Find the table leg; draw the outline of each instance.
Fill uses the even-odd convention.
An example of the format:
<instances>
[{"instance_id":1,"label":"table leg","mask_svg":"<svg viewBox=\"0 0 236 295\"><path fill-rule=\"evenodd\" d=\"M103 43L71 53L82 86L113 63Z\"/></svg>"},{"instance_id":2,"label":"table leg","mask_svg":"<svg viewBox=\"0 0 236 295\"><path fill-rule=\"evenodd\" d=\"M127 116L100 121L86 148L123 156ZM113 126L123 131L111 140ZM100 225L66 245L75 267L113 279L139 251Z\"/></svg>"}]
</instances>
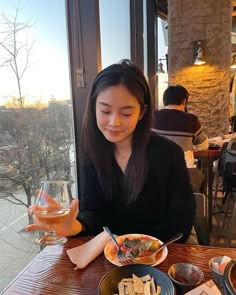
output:
<instances>
[{"instance_id":1,"label":"table leg","mask_svg":"<svg viewBox=\"0 0 236 295\"><path fill-rule=\"evenodd\" d=\"M211 233L212 229L212 192L213 176L213 160L212 162L209 158L208 173L208 222L209 230Z\"/></svg>"},{"instance_id":2,"label":"table leg","mask_svg":"<svg viewBox=\"0 0 236 295\"><path fill-rule=\"evenodd\" d=\"M213 162L219 158L216 156L209 156L208 163L208 215L209 213L208 219L209 227L209 231L212 231L212 223L213 207L212 209L213 194L212 189L214 177L213 170Z\"/></svg>"}]
</instances>

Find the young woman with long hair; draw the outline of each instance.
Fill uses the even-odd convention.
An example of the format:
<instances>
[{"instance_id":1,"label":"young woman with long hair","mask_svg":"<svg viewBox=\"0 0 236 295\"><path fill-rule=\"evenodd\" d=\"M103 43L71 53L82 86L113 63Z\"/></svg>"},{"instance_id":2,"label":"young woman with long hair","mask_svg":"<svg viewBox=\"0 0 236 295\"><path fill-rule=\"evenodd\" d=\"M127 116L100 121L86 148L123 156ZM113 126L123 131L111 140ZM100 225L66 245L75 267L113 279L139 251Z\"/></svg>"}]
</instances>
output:
<instances>
[{"instance_id":1,"label":"young woman with long hair","mask_svg":"<svg viewBox=\"0 0 236 295\"><path fill-rule=\"evenodd\" d=\"M120 63L111 65L100 72L95 79L88 97L82 128L81 139L80 180L79 205L79 212L77 216L78 201L72 201L71 211L64 223L56 225L57 233L68 236L77 234L81 232L85 234L97 234L103 230L103 226L108 225L115 234L140 233L151 235L164 240L179 232L183 232L182 242L186 241L191 231L195 212L195 204L182 149L174 143L151 132L154 103L146 79L140 70L128 60L124 60ZM35 224L28 226L28 230L39 229L46 229L47 225L43 224L34 218Z\"/></svg>"}]
</instances>

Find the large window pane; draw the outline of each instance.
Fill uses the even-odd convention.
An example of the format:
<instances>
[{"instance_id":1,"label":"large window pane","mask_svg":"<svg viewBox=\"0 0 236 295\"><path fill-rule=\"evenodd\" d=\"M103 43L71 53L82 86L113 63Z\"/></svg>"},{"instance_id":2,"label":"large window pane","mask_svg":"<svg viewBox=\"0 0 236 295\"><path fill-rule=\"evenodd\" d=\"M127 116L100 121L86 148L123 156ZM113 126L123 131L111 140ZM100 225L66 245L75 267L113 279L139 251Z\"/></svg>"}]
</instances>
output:
<instances>
[{"instance_id":1,"label":"large window pane","mask_svg":"<svg viewBox=\"0 0 236 295\"><path fill-rule=\"evenodd\" d=\"M23 230L31 220L26 210L34 200L34 194L41 180L49 179L72 180L72 192L75 197L76 177L72 109L70 93L67 46L65 14L65 5L64 0L52 0L48 1L36 0L10 0L6 1L0 0L1 11L0 16L0 78L1 82L0 93L0 193L0 251L1 255L0 272L0 291L21 271L40 250L38 246L33 242L37 233L28 233Z\"/></svg>"},{"instance_id":2,"label":"large window pane","mask_svg":"<svg viewBox=\"0 0 236 295\"><path fill-rule=\"evenodd\" d=\"M125 0L99 0L100 20L101 47L102 64L102 68L106 67L113 63L116 63L125 58L130 59L131 56L130 51L130 16L129 1Z\"/></svg>"},{"instance_id":3,"label":"large window pane","mask_svg":"<svg viewBox=\"0 0 236 295\"><path fill-rule=\"evenodd\" d=\"M163 107L163 94L166 89L168 86L168 70L167 66L168 50L168 29L167 22L158 17L157 25L158 27L158 36L157 40L158 44L157 46L158 50L158 63L162 62L163 66L163 69L165 73L158 74L157 82L158 84L158 107L159 109Z\"/></svg>"}]
</instances>

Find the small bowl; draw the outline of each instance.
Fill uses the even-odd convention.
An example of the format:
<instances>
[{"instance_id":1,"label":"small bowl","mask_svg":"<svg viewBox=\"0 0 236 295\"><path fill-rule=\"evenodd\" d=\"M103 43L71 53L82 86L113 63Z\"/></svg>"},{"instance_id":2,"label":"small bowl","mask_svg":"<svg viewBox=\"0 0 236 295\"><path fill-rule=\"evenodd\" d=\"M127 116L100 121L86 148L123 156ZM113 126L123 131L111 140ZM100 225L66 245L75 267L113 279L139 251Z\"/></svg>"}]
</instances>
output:
<instances>
[{"instance_id":1,"label":"small bowl","mask_svg":"<svg viewBox=\"0 0 236 295\"><path fill-rule=\"evenodd\" d=\"M226 261L223 265L224 267L225 268L227 264L228 264L231 259L230 257L224 256L217 256L210 259L208 265L209 263L209 268L211 269L212 273L212 274L217 285L222 286L224 286L224 269L222 269L222 272L216 270L215 266L214 268L214 263L219 265L220 264L222 263L223 258L227 260ZM228 259L228 263L227 261Z\"/></svg>"},{"instance_id":2,"label":"small bowl","mask_svg":"<svg viewBox=\"0 0 236 295\"><path fill-rule=\"evenodd\" d=\"M116 294L118 289L118 283L124 278L132 278L132 273L139 277L141 277L149 274L150 276L154 278L155 284L160 286L162 294L174 295L175 293L174 286L172 282L167 275L158 269L154 267L146 265L140 264L129 264L131 265L126 265L114 268L109 272L103 276L99 283L98 288L98 294L101 295Z\"/></svg>"},{"instance_id":3,"label":"small bowl","mask_svg":"<svg viewBox=\"0 0 236 295\"><path fill-rule=\"evenodd\" d=\"M168 273L169 276L174 283L182 292L186 292L194 288L195 288L201 284L204 278L204 274L200 268L190 263L176 263L169 268Z\"/></svg>"}]
</instances>

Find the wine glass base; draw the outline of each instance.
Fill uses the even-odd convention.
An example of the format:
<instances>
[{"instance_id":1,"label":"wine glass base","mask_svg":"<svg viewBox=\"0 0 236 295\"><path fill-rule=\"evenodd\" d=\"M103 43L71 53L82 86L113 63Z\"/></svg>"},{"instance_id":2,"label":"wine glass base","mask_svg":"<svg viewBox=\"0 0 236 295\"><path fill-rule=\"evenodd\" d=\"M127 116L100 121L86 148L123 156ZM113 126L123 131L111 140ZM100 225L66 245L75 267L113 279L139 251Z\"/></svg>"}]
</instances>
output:
<instances>
[{"instance_id":1,"label":"wine glass base","mask_svg":"<svg viewBox=\"0 0 236 295\"><path fill-rule=\"evenodd\" d=\"M42 245L62 245L67 242L67 238L65 237L50 235L46 235L44 236L39 238L35 240L36 243Z\"/></svg>"}]
</instances>

